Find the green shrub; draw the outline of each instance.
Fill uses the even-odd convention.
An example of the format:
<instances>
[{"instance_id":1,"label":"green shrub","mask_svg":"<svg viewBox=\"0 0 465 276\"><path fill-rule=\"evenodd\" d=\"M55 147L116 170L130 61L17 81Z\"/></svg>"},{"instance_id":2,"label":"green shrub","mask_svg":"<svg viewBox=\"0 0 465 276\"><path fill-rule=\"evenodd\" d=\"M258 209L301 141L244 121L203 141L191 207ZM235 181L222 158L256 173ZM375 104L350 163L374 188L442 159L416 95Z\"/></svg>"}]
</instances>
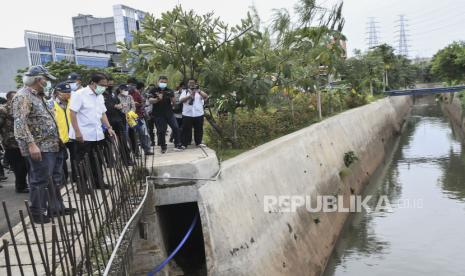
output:
<instances>
[{"instance_id":1,"label":"green shrub","mask_svg":"<svg viewBox=\"0 0 465 276\"><path fill-rule=\"evenodd\" d=\"M292 112L286 108L271 111L258 109L253 111L242 110L238 110L236 114L237 134L236 147L241 149L246 148L252 148L271 140L297 130L303 127L308 126L314 122L318 116L308 108L305 110L298 105L294 111L294 116L292 116ZM232 148L233 146L230 141L221 140L216 131L208 125L206 128L207 143L212 148L218 150L222 148ZM217 118L217 123L222 130L227 140L232 140L233 135L232 116Z\"/></svg>"},{"instance_id":2,"label":"green shrub","mask_svg":"<svg viewBox=\"0 0 465 276\"><path fill-rule=\"evenodd\" d=\"M348 108L353 108L358 107L364 105L368 103L368 99L367 99L366 95L359 93L354 90L352 90L347 96L346 94L345 101Z\"/></svg>"},{"instance_id":3,"label":"green shrub","mask_svg":"<svg viewBox=\"0 0 465 276\"><path fill-rule=\"evenodd\" d=\"M348 167L356 161L358 160L358 158L353 151L349 151L344 154L344 163L346 167Z\"/></svg>"},{"instance_id":4,"label":"green shrub","mask_svg":"<svg viewBox=\"0 0 465 276\"><path fill-rule=\"evenodd\" d=\"M205 127L205 140L209 147L213 148L221 158L223 152L226 158L235 155L230 152L231 149L241 149L233 152L242 152L243 150L250 149L262 144L310 125L318 121L316 93L301 93L294 97L291 104L290 99L284 97L275 99L272 106L266 109L258 108L254 110L241 109L237 109L235 116L237 128L237 138L233 140L234 134L232 116L231 114L214 117L218 127L222 130L223 136L222 140L218 134L208 123ZM324 117L341 112L349 108L357 107L365 104L369 101L366 95L358 93L353 90L350 92L341 89L330 91L323 91L322 96L322 109Z\"/></svg>"}]
</instances>

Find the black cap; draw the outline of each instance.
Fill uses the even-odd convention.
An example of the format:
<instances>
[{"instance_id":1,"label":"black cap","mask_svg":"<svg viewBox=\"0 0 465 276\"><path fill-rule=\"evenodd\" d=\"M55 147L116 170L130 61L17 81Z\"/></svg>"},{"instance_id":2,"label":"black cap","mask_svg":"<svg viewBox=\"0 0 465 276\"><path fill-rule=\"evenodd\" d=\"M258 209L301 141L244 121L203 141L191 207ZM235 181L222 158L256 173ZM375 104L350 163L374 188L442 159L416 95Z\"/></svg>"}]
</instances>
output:
<instances>
[{"instance_id":1,"label":"black cap","mask_svg":"<svg viewBox=\"0 0 465 276\"><path fill-rule=\"evenodd\" d=\"M118 89L122 91L125 90L123 91L128 91L129 89L128 85L122 84L118 86Z\"/></svg>"},{"instance_id":2,"label":"black cap","mask_svg":"<svg viewBox=\"0 0 465 276\"><path fill-rule=\"evenodd\" d=\"M75 82L77 80L81 80L81 76L77 73L74 72L72 73L69 75L68 74L67 82Z\"/></svg>"},{"instance_id":3,"label":"black cap","mask_svg":"<svg viewBox=\"0 0 465 276\"><path fill-rule=\"evenodd\" d=\"M38 66L33 66L29 68L29 70L24 74L27 76L43 76L51 80L56 80L56 77L55 77L49 73L49 72L45 67L41 65L36 65Z\"/></svg>"},{"instance_id":4,"label":"black cap","mask_svg":"<svg viewBox=\"0 0 465 276\"><path fill-rule=\"evenodd\" d=\"M63 93L71 93L71 91L72 91L70 86L69 83L65 82L60 82L62 83L58 83L55 87L55 91L57 91Z\"/></svg>"}]
</instances>

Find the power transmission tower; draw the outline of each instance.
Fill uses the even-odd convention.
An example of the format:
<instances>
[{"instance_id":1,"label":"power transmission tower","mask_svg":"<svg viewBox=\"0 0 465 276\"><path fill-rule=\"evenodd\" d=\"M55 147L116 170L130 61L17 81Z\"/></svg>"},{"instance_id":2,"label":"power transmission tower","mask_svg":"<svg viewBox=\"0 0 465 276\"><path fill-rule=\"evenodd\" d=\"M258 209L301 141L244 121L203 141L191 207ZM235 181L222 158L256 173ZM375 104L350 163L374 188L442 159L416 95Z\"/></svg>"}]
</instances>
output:
<instances>
[{"instance_id":1,"label":"power transmission tower","mask_svg":"<svg viewBox=\"0 0 465 276\"><path fill-rule=\"evenodd\" d=\"M399 20L395 22L398 22L398 25L396 26L398 29L397 34L398 32L398 39L396 42L398 45L397 51L399 55L406 57L409 57L409 51L410 47L408 37L409 37L408 32L408 20L405 15L399 15Z\"/></svg>"},{"instance_id":2,"label":"power transmission tower","mask_svg":"<svg viewBox=\"0 0 465 276\"><path fill-rule=\"evenodd\" d=\"M367 26L367 33L368 37L367 38L368 48L370 49L379 45L380 38L379 33L379 27L378 24L380 23L375 20L377 19L373 17L369 17L368 19Z\"/></svg>"}]
</instances>

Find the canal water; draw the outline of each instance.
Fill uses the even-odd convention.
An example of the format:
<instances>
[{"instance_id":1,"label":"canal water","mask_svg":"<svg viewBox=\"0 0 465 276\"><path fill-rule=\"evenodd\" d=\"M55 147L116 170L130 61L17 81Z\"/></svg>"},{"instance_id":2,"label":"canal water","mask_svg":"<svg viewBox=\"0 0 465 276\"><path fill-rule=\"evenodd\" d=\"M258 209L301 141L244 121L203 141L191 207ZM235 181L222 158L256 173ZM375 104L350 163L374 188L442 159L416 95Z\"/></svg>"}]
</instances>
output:
<instances>
[{"instance_id":1,"label":"canal water","mask_svg":"<svg viewBox=\"0 0 465 276\"><path fill-rule=\"evenodd\" d=\"M383 168L379 169L366 188L365 195L372 195L373 199L369 205L374 208L380 196L386 195L393 209L374 212L356 213L349 219L329 261L324 275L364 276L401 275L465 275L465 144L459 132L432 98L423 98L416 102L410 115L407 119L406 126L393 151L387 159Z\"/></svg>"}]
</instances>

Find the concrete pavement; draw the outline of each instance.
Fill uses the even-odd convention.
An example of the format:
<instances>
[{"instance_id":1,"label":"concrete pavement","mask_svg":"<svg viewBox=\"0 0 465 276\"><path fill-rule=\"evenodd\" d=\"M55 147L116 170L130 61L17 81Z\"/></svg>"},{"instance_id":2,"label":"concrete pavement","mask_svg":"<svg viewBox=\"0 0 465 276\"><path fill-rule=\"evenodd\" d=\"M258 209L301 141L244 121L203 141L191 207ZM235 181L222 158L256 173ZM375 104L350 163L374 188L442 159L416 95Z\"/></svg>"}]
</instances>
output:
<instances>
[{"instance_id":1,"label":"concrete pavement","mask_svg":"<svg viewBox=\"0 0 465 276\"><path fill-rule=\"evenodd\" d=\"M14 173L5 169L5 174L8 178L8 180L0 182L0 186L4 186L0 190L0 202L5 201L10 215L10 219L13 226L19 223L20 219L18 210L23 210L23 212L27 214L24 202L26 200L28 200L29 196L28 194L19 194L15 192L14 177ZM1 210L0 215L0 236L3 236L8 230L7 222L5 216L3 209L0 207Z\"/></svg>"}]
</instances>

